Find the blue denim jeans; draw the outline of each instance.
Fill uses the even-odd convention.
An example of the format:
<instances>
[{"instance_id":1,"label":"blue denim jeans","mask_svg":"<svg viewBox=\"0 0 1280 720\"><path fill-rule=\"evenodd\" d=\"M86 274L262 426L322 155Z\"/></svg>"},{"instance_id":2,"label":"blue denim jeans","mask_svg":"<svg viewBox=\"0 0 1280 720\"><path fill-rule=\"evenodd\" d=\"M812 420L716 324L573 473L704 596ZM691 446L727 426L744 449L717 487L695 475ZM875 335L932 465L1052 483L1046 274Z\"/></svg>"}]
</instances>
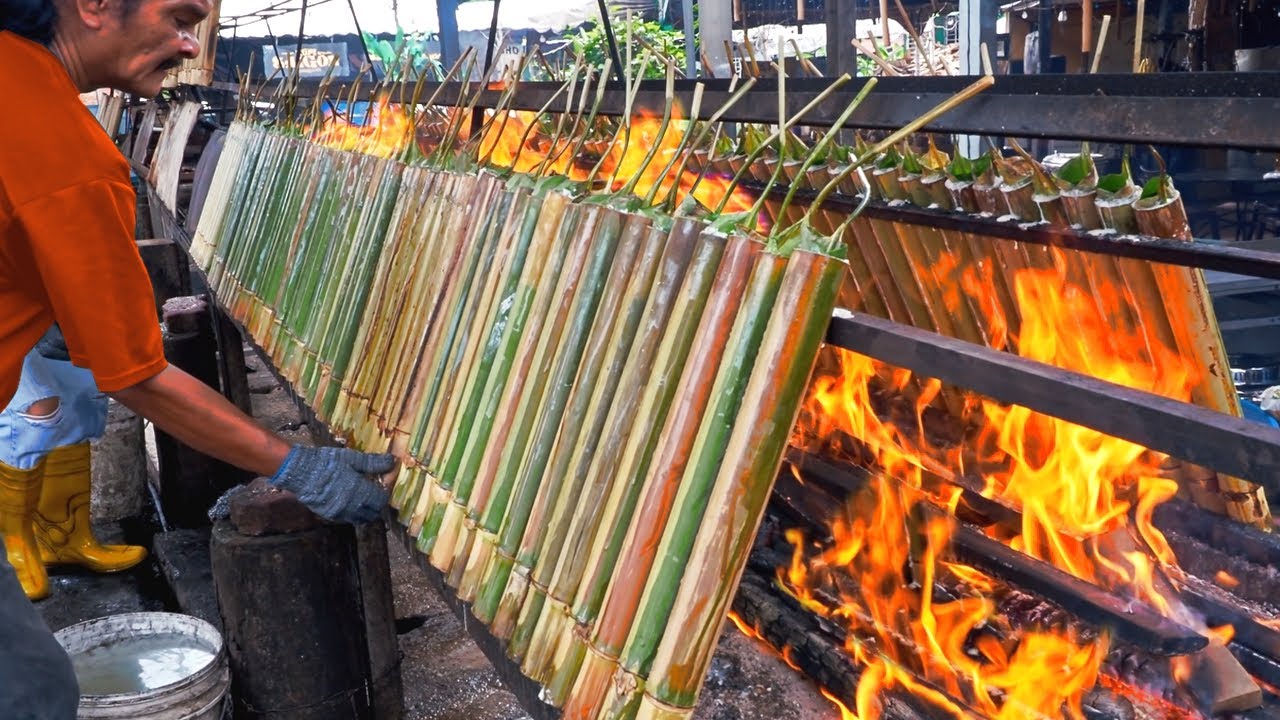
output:
<instances>
[{"instance_id":1,"label":"blue denim jeans","mask_svg":"<svg viewBox=\"0 0 1280 720\"><path fill-rule=\"evenodd\" d=\"M75 444L101 436L105 428L107 408L107 397L98 391L90 371L74 366L69 362L47 359L33 350L24 359L20 384L13 398L0 415L0 462L21 470L33 469L52 449ZM58 409L50 415L36 416L26 412L33 403L53 397L61 399Z\"/></svg>"}]
</instances>

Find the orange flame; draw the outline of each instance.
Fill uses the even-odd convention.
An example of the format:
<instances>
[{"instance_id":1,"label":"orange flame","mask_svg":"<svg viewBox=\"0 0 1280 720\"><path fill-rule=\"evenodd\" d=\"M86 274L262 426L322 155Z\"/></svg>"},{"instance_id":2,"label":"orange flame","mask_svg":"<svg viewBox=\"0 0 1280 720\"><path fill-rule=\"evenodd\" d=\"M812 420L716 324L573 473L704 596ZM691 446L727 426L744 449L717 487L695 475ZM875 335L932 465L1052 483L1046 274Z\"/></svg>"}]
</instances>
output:
<instances>
[{"instance_id":1,"label":"orange flame","mask_svg":"<svg viewBox=\"0 0 1280 720\"><path fill-rule=\"evenodd\" d=\"M529 127L537 121L535 112L505 111L495 116L489 114L477 155L495 167L510 168L517 172L563 175L578 181L586 181L597 164L600 168L594 180L607 183L610 190L621 190L634 180L633 193L643 198L652 193L659 203L674 192L676 204L691 196L705 208L716 208L727 191L731 179L708 174L702 177L686 165L682 170L681 158L676 156L690 124L675 116L663 132L661 117L644 111L632 118L629 133L623 132L612 141L586 143L576 157L573 153L581 127L570 127L553 140L549 128ZM754 200L746 190L734 188L724 212L741 212L750 208Z\"/></svg>"},{"instance_id":2,"label":"orange flame","mask_svg":"<svg viewBox=\"0 0 1280 720\"><path fill-rule=\"evenodd\" d=\"M413 137L412 124L402 106L392 103L381 97L377 102L370 105L365 123L359 125L353 124L335 112L329 112L320 126L313 131L312 139L315 143L338 150L357 152L388 158L398 154Z\"/></svg>"},{"instance_id":3,"label":"orange flame","mask_svg":"<svg viewBox=\"0 0 1280 720\"><path fill-rule=\"evenodd\" d=\"M1110 589L1125 589L1168 614L1176 613L1165 595L1158 567L1177 564L1173 552L1150 518L1154 508L1174 495L1177 483L1160 476L1161 457L1138 445L1022 408L967 394L856 354L832 349L835 366L815 377L797 435L798 443L828 442L843 435L858 439L857 459L880 473L832 525L833 544L812 558L798 532L790 538L796 548L791 566L780 571L783 582L807 605L845 622L857 636L876 638L875 643L853 642L849 649L866 669L857 693L856 718L878 717L876 698L883 689L898 686L958 713L957 697L980 715L1006 720L1044 715L1082 717L1080 699L1096 682L1109 643L1105 637L1087 643L1058 630L1042 629L998 636L982 629L995 619L990 579L974 568L943 561L954 521L936 509L954 509L959 493L953 488L941 492L926 477L980 476L983 495L1022 512L1020 528L994 528L990 534L1023 552ZM1187 399L1199 377L1174 349L1151 345L1147 338L1117 330L1107 317L1117 315L1120 293L1102 294L1100 301L1068 280L1066 257L1055 250L1053 266L1020 270L1014 278L1014 293L1021 322L1016 338L993 295L991 267L963 267L949 255L921 277L937 277L948 305L957 308L962 299L978 310L997 347L1010 347L1025 357L1172 398ZM948 407L962 407L969 430L962 441L932 442L925 432L925 409L949 396ZM931 589L938 572L950 573L973 593L947 603L934 602ZM830 588L848 586L832 580L839 574L855 581L832 601Z\"/></svg>"}]
</instances>

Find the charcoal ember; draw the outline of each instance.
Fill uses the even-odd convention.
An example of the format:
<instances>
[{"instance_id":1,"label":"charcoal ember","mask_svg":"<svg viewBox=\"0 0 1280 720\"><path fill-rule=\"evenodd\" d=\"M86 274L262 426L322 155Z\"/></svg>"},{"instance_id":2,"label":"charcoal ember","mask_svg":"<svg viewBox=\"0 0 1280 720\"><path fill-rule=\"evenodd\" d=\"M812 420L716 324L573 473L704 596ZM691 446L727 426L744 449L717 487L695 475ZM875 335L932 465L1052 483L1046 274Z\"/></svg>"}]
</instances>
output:
<instances>
[{"instance_id":1,"label":"charcoal ember","mask_svg":"<svg viewBox=\"0 0 1280 720\"><path fill-rule=\"evenodd\" d=\"M1085 717L1089 720L1136 720L1137 715L1132 703L1127 699L1100 687L1095 687L1086 694L1082 702Z\"/></svg>"},{"instance_id":2,"label":"charcoal ember","mask_svg":"<svg viewBox=\"0 0 1280 720\"><path fill-rule=\"evenodd\" d=\"M1275 567L1255 564L1235 554L1229 554L1217 548L1178 532L1166 531L1165 535L1185 571L1212 582L1222 571L1239 583L1228 589L1236 596L1274 611L1280 594L1280 571Z\"/></svg>"}]
</instances>

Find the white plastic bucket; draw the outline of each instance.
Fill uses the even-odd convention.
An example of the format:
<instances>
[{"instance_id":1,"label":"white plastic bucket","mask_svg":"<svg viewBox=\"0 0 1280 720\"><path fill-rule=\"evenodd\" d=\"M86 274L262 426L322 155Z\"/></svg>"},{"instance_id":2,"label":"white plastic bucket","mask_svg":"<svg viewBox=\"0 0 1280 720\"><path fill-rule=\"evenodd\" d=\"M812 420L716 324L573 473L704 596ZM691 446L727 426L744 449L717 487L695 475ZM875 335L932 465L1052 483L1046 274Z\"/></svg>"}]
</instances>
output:
<instances>
[{"instance_id":1,"label":"white plastic bucket","mask_svg":"<svg viewBox=\"0 0 1280 720\"><path fill-rule=\"evenodd\" d=\"M194 617L168 613L131 613L105 617L70 626L55 634L71 658L82 687L77 718L100 720L217 720L222 717L230 681L226 654L221 636L213 626Z\"/></svg>"}]
</instances>

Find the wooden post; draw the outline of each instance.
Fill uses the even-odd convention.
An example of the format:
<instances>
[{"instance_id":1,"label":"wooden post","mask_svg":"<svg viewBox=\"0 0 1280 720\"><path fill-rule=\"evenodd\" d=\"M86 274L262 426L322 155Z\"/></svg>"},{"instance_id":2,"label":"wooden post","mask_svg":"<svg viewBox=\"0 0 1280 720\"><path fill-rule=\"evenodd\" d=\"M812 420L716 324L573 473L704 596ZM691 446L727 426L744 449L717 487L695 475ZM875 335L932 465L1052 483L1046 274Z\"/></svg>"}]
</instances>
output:
<instances>
[{"instance_id":1,"label":"wooden post","mask_svg":"<svg viewBox=\"0 0 1280 720\"><path fill-rule=\"evenodd\" d=\"M217 336L220 383L224 396L244 412L252 416L252 402L248 383L244 349L244 341L239 329L221 308L215 307L212 310L214 318L214 329Z\"/></svg>"},{"instance_id":2,"label":"wooden post","mask_svg":"<svg viewBox=\"0 0 1280 720\"><path fill-rule=\"evenodd\" d=\"M191 295L191 281L189 263L186 253L174 240L166 238L138 239L136 244L151 281L157 309L157 319L161 316L165 301L170 298Z\"/></svg>"},{"instance_id":3,"label":"wooden post","mask_svg":"<svg viewBox=\"0 0 1280 720\"><path fill-rule=\"evenodd\" d=\"M248 720L289 717L293 720L372 720L375 716L355 529L351 525L327 524L296 532L258 536L241 535L228 521L214 526L211 543L212 570L233 679L232 689L237 719Z\"/></svg>"},{"instance_id":4,"label":"wooden post","mask_svg":"<svg viewBox=\"0 0 1280 720\"><path fill-rule=\"evenodd\" d=\"M829 2L826 6L827 60L826 76L837 77L847 72L851 77L857 75L857 52L852 43L856 36L856 4L852 2Z\"/></svg>"},{"instance_id":5,"label":"wooden post","mask_svg":"<svg viewBox=\"0 0 1280 720\"><path fill-rule=\"evenodd\" d=\"M159 466L161 511L172 526L187 528L208 526L207 511L223 492L248 478L246 473L184 445L166 433L155 430ZM186 296L168 299L164 304L163 315L167 328L165 335L165 353L169 362L213 388L219 389L219 373L216 341L211 314L204 298Z\"/></svg>"}]
</instances>

